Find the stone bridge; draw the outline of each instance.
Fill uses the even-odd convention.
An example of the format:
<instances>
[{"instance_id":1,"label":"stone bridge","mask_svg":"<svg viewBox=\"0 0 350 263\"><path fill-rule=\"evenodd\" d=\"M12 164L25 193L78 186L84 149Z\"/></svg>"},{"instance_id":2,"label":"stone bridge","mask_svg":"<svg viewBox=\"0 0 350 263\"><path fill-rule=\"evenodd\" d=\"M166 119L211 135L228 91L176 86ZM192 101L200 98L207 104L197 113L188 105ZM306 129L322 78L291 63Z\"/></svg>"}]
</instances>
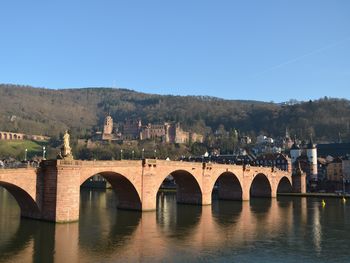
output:
<instances>
[{"instance_id":1,"label":"stone bridge","mask_svg":"<svg viewBox=\"0 0 350 263\"><path fill-rule=\"evenodd\" d=\"M101 175L110 183L117 194L118 200L118 208L145 211L156 210L157 193L166 177L170 175L174 177L177 187L176 197L177 202L198 205L211 205L213 188L217 188L219 198L230 200L248 200L252 197L275 197L280 192L305 192L305 180L304 175L291 176L291 173L268 167L254 167L209 163L201 163L145 159L146 160L98 161L86 161L48 160L41 163L40 168L0 169L0 185L7 189L16 199L21 209L21 216L26 217L57 222L67 222L79 220L80 187L86 180L97 174Z\"/></svg>"}]
</instances>

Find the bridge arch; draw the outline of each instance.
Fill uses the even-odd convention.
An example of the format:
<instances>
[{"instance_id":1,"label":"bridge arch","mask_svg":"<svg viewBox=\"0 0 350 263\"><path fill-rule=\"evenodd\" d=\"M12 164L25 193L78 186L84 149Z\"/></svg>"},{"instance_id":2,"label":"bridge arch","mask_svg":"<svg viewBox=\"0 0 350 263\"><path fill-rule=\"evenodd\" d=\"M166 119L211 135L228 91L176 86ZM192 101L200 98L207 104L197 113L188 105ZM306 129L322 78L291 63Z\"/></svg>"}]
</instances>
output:
<instances>
[{"instance_id":1,"label":"bridge arch","mask_svg":"<svg viewBox=\"0 0 350 263\"><path fill-rule=\"evenodd\" d=\"M93 174L94 175L89 174L82 177L80 181L80 186L87 180L93 176L98 174L107 180L111 185L116 194L117 198L117 208L121 209L136 210L142 210L142 204L140 196L134 185L127 177L120 173L113 171L103 171Z\"/></svg>"},{"instance_id":2,"label":"bridge arch","mask_svg":"<svg viewBox=\"0 0 350 263\"><path fill-rule=\"evenodd\" d=\"M253 197L271 197L272 195L272 188L270 182L268 178L265 174L261 173L255 175L254 178L251 183L250 188L250 196Z\"/></svg>"},{"instance_id":3,"label":"bridge arch","mask_svg":"<svg viewBox=\"0 0 350 263\"><path fill-rule=\"evenodd\" d=\"M158 188L156 188L157 193L158 192L162 184L166 178L170 175L173 177L176 184L176 200L178 203L202 205L202 190L198 181L195 175L190 172L186 170L178 169L160 177L160 181L158 181Z\"/></svg>"},{"instance_id":4,"label":"bridge arch","mask_svg":"<svg viewBox=\"0 0 350 263\"><path fill-rule=\"evenodd\" d=\"M291 193L293 191L292 184L290 180L290 179L285 176L283 176L280 180L277 187L277 193Z\"/></svg>"},{"instance_id":5,"label":"bridge arch","mask_svg":"<svg viewBox=\"0 0 350 263\"><path fill-rule=\"evenodd\" d=\"M214 190L214 189L217 185L218 194L218 198L224 200L242 200L243 191L241 183L237 176L234 173L230 172L222 172L215 181L213 186L212 189L212 195Z\"/></svg>"},{"instance_id":6,"label":"bridge arch","mask_svg":"<svg viewBox=\"0 0 350 263\"><path fill-rule=\"evenodd\" d=\"M20 208L22 218L23 217L24 217L40 219L40 210L37 203L36 202L28 192L22 188L14 184L8 182L2 181L0 181L0 186L6 189L16 200Z\"/></svg>"}]
</instances>

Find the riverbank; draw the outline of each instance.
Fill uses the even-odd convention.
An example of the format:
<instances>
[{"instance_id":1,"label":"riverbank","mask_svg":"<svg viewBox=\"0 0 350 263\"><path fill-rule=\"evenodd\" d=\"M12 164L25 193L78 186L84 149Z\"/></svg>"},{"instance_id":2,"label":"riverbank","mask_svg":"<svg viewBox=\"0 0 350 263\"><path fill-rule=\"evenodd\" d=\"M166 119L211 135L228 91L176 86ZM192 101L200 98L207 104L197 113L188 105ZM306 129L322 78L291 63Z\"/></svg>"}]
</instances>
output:
<instances>
[{"instance_id":1,"label":"riverbank","mask_svg":"<svg viewBox=\"0 0 350 263\"><path fill-rule=\"evenodd\" d=\"M287 196L304 197L311 197L328 198L343 198L343 194L333 193L320 193L315 192L311 193L279 193L276 195L281 196ZM348 198L350 197L350 194L345 194L345 197Z\"/></svg>"}]
</instances>

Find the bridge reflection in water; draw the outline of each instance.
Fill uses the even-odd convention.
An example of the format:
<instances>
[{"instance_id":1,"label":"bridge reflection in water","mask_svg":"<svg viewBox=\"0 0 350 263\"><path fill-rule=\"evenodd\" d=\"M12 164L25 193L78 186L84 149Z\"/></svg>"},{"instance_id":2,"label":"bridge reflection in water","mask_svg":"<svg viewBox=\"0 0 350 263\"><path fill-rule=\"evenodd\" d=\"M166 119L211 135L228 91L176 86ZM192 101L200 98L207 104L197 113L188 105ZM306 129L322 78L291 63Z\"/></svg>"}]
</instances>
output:
<instances>
[{"instance_id":1,"label":"bridge reflection in water","mask_svg":"<svg viewBox=\"0 0 350 263\"><path fill-rule=\"evenodd\" d=\"M55 224L19 218L20 212L15 200L4 190L0 188L0 261L23 262L91 262L95 261L112 262L118 261L122 262L189 261L233 261L278 262L295 262L297 256L300 261L317 262L335 261L333 252L336 247L340 253L337 257L341 262L350 256L350 252L343 243L349 240L350 221L346 217L350 212L350 206L344 206L337 200L327 200L328 209L323 208L317 199L306 199L279 197L275 199L252 199L248 202L222 201L214 200L212 206L177 205L175 195L159 193L157 203L157 211L144 213L132 211L115 210L116 199L112 191L81 190L80 222L65 224ZM339 230L344 231L339 236Z\"/></svg>"}]
</instances>

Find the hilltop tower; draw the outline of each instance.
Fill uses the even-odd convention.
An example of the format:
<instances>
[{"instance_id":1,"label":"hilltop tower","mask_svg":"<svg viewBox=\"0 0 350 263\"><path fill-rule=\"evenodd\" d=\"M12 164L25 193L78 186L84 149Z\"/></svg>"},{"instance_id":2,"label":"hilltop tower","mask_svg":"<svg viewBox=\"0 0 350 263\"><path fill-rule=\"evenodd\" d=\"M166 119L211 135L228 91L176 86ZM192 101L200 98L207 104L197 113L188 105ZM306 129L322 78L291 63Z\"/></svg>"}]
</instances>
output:
<instances>
[{"instance_id":1,"label":"hilltop tower","mask_svg":"<svg viewBox=\"0 0 350 263\"><path fill-rule=\"evenodd\" d=\"M102 136L102 140L112 140L113 138L113 120L111 116L109 115L107 115L105 119L104 124Z\"/></svg>"},{"instance_id":2,"label":"hilltop tower","mask_svg":"<svg viewBox=\"0 0 350 263\"><path fill-rule=\"evenodd\" d=\"M317 181L318 179L317 159L317 151L316 146L313 142L312 138L310 136L310 140L308 145L307 146L306 152L310 168L310 181Z\"/></svg>"},{"instance_id":3,"label":"hilltop tower","mask_svg":"<svg viewBox=\"0 0 350 263\"><path fill-rule=\"evenodd\" d=\"M104 123L103 134L110 135L108 134L112 134L113 130L113 120L111 116L109 115L107 116L106 117Z\"/></svg>"}]
</instances>

